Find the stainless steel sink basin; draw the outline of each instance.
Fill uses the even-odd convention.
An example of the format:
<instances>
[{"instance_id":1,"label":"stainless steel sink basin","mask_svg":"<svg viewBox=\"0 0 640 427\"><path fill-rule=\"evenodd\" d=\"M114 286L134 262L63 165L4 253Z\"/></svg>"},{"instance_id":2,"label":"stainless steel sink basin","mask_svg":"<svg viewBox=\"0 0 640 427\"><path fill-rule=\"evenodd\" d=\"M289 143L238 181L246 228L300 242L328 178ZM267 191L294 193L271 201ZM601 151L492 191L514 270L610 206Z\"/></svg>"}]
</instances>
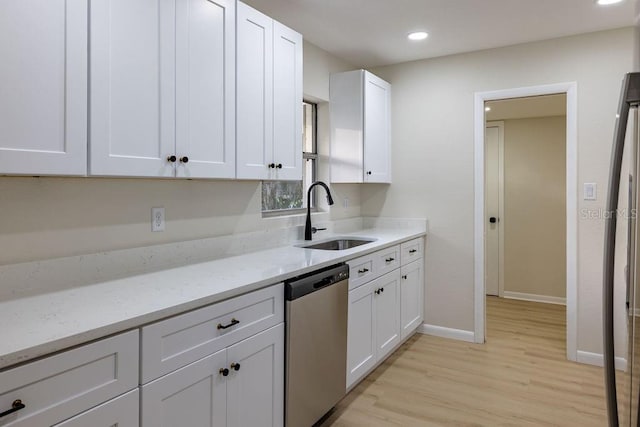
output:
<instances>
[{"instance_id":1,"label":"stainless steel sink basin","mask_svg":"<svg viewBox=\"0 0 640 427\"><path fill-rule=\"evenodd\" d=\"M375 241L375 239L363 238L340 238L326 241L313 244L299 246L307 249L332 250L336 251L349 249Z\"/></svg>"}]
</instances>

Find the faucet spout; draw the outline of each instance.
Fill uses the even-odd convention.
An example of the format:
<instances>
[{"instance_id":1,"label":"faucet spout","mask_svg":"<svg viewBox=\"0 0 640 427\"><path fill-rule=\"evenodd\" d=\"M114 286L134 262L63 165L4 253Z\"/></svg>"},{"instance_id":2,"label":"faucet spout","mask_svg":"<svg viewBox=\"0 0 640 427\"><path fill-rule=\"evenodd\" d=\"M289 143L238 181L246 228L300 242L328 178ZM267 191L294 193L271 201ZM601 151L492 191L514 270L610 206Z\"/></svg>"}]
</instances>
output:
<instances>
[{"instance_id":1,"label":"faucet spout","mask_svg":"<svg viewBox=\"0 0 640 427\"><path fill-rule=\"evenodd\" d=\"M334 203L329 187L325 183L321 181L316 181L309 186L307 194L307 211L305 227L305 240L312 241L313 228L311 224L310 207L310 200L311 192L314 187L318 185L324 188L327 194L327 201L329 205L333 205Z\"/></svg>"}]
</instances>

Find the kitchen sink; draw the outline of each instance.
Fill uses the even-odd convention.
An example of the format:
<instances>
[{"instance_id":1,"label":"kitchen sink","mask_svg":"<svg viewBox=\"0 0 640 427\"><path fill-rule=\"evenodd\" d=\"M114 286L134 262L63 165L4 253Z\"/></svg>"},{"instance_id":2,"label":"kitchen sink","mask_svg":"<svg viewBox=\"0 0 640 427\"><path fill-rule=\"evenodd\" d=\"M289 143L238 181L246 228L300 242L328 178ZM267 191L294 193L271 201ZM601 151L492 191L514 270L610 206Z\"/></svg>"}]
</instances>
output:
<instances>
[{"instance_id":1,"label":"kitchen sink","mask_svg":"<svg viewBox=\"0 0 640 427\"><path fill-rule=\"evenodd\" d=\"M359 246L375 241L375 239L365 238L339 238L308 245L301 245L300 247L308 249L331 250L335 251L342 250L350 249Z\"/></svg>"}]
</instances>

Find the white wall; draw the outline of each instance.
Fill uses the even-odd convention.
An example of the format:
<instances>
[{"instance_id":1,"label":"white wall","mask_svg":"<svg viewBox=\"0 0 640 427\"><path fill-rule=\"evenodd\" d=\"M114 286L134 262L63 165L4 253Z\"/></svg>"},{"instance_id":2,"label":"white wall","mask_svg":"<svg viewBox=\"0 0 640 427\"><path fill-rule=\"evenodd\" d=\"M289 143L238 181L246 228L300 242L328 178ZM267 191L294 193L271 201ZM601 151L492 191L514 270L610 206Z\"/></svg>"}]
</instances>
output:
<instances>
[{"instance_id":1,"label":"white wall","mask_svg":"<svg viewBox=\"0 0 640 427\"><path fill-rule=\"evenodd\" d=\"M633 29L627 28L402 64L371 70L393 84L392 110L393 116L393 162L394 180L392 186L366 185L362 192L362 214L367 215L429 217L430 228L426 257L425 323L473 332L473 271L474 259L473 246L474 182L473 159L474 93L478 92L571 81L578 83L578 110L579 182L596 182L600 191L598 200L588 207L603 207L615 113L622 75L632 67L634 35ZM601 353L601 284L603 225L602 220L579 220L578 283L578 350Z\"/></svg>"},{"instance_id":2,"label":"white wall","mask_svg":"<svg viewBox=\"0 0 640 427\"><path fill-rule=\"evenodd\" d=\"M561 298L566 298L566 116L504 120L504 218L502 218L504 234L504 291Z\"/></svg>"},{"instance_id":3,"label":"white wall","mask_svg":"<svg viewBox=\"0 0 640 427\"><path fill-rule=\"evenodd\" d=\"M227 181L135 179L0 177L0 264L28 261L109 250L216 236L303 223L303 218L261 219L261 187L258 181ZM329 72L351 70L352 66L305 42L304 49L304 96L317 101L328 101ZM360 215L360 192L357 186L335 186L336 201L348 198L351 206L345 210L341 202L333 206L330 214L318 215L317 219L341 219ZM328 150L328 115L326 103L319 106L319 151L326 154L320 161L325 161ZM150 233L150 210L152 206L164 206L166 210L166 231L162 233ZM328 181L328 166L321 163L319 177Z\"/></svg>"}]
</instances>

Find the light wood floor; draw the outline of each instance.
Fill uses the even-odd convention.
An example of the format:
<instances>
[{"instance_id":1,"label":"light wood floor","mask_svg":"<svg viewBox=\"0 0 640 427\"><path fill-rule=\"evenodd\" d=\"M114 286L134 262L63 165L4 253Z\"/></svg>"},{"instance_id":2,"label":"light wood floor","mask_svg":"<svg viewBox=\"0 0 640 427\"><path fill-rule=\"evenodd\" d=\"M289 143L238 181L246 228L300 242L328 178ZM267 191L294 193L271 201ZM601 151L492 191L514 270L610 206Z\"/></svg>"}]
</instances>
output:
<instances>
[{"instance_id":1,"label":"light wood floor","mask_svg":"<svg viewBox=\"0 0 640 427\"><path fill-rule=\"evenodd\" d=\"M487 297L487 343L480 345L417 334L406 343L343 399L322 426L522 426L606 426L606 407L604 395L603 374L601 368L565 361L565 307L561 306Z\"/></svg>"}]
</instances>

